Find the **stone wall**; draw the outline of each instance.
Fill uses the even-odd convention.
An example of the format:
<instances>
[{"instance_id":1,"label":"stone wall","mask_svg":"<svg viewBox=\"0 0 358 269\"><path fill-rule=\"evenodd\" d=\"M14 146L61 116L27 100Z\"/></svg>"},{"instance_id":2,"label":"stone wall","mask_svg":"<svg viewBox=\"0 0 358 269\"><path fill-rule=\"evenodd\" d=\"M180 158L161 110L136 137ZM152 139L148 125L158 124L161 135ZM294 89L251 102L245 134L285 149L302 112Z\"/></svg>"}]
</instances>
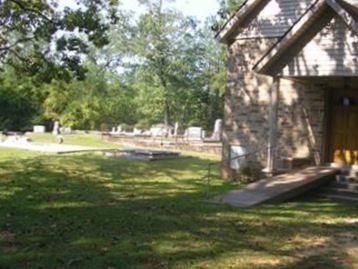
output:
<instances>
[{"instance_id":1,"label":"stone wall","mask_svg":"<svg viewBox=\"0 0 358 269\"><path fill-rule=\"evenodd\" d=\"M246 39L236 41L228 48L228 79L225 100L225 111L223 141L223 178L231 178L233 171L229 168L230 150L230 145L244 146L249 153L266 147L267 143L268 121L270 94L270 90L272 83L272 78L267 76L255 74L252 70L254 65L272 45L277 39ZM260 154L250 156L262 165L267 153L263 150Z\"/></svg>"},{"instance_id":2,"label":"stone wall","mask_svg":"<svg viewBox=\"0 0 358 269\"><path fill-rule=\"evenodd\" d=\"M278 117L278 133L277 139L278 149L277 156L280 156L277 163L278 167L282 167L282 160L284 157L295 158L307 158L312 160L312 163L319 164L322 162L323 144L325 109L325 90L316 86L308 80L304 83L296 82L290 80L281 79L280 82Z\"/></svg>"},{"instance_id":3,"label":"stone wall","mask_svg":"<svg viewBox=\"0 0 358 269\"><path fill-rule=\"evenodd\" d=\"M103 138L104 140L112 142L125 147L137 147L152 148L170 150L176 150L183 151L204 153L222 156L222 143L218 142L205 142L187 141L171 139L150 138L138 137L112 136L110 135L104 135Z\"/></svg>"},{"instance_id":4,"label":"stone wall","mask_svg":"<svg viewBox=\"0 0 358 269\"><path fill-rule=\"evenodd\" d=\"M231 178L235 172L229 168L230 150L230 145L238 145L244 147L247 152L259 152L250 156L251 160L262 168L266 165L267 153L266 149L268 140L270 92L273 81L272 77L260 75L252 71L253 66L273 44L276 39L247 39L235 41L228 49L228 79L225 103L225 112L223 142L223 178ZM283 158L309 158L320 164L323 146L324 114L324 90L314 86L310 80L302 83L286 79L280 79L277 133L276 163L279 168L283 166Z\"/></svg>"}]
</instances>

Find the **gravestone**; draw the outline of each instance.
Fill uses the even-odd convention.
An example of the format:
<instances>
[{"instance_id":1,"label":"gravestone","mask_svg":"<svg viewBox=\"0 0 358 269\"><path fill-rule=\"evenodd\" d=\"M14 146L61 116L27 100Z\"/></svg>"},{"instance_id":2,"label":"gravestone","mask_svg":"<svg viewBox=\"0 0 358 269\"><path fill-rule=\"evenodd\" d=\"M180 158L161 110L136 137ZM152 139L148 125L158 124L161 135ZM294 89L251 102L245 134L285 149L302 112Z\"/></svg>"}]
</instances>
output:
<instances>
[{"instance_id":1,"label":"gravestone","mask_svg":"<svg viewBox=\"0 0 358 269\"><path fill-rule=\"evenodd\" d=\"M179 123L177 121L174 126L174 135L175 137L178 136Z\"/></svg>"},{"instance_id":2,"label":"gravestone","mask_svg":"<svg viewBox=\"0 0 358 269\"><path fill-rule=\"evenodd\" d=\"M188 140L202 140L204 137L204 132L202 128L200 127L189 127L186 132L186 136Z\"/></svg>"},{"instance_id":3,"label":"gravestone","mask_svg":"<svg viewBox=\"0 0 358 269\"><path fill-rule=\"evenodd\" d=\"M57 121L54 122L53 133L55 135L59 135L60 131L60 129L59 122Z\"/></svg>"},{"instance_id":4,"label":"gravestone","mask_svg":"<svg viewBox=\"0 0 358 269\"><path fill-rule=\"evenodd\" d=\"M134 136L138 136L142 134L143 131L140 129L134 128L133 132Z\"/></svg>"},{"instance_id":5,"label":"gravestone","mask_svg":"<svg viewBox=\"0 0 358 269\"><path fill-rule=\"evenodd\" d=\"M213 132L212 139L215 140L221 141L222 137L222 135L223 121L221 119L217 119L215 122L214 130Z\"/></svg>"},{"instance_id":6,"label":"gravestone","mask_svg":"<svg viewBox=\"0 0 358 269\"><path fill-rule=\"evenodd\" d=\"M123 130L122 125L119 125L117 128L117 133L120 134L124 131Z\"/></svg>"},{"instance_id":7,"label":"gravestone","mask_svg":"<svg viewBox=\"0 0 358 269\"><path fill-rule=\"evenodd\" d=\"M163 127L152 127L150 130L151 136L154 137L161 137L165 135L165 129L164 131Z\"/></svg>"},{"instance_id":8,"label":"gravestone","mask_svg":"<svg viewBox=\"0 0 358 269\"><path fill-rule=\"evenodd\" d=\"M33 127L33 132L36 133L41 133L39 134L43 133L41 134L45 133L46 129L45 130L45 126L41 125L36 125L34 126Z\"/></svg>"},{"instance_id":9,"label":"gravestone","mask_svg":"<svg viewBox=\"0 0 358 269\"><path fill-rule=\"evenodd\" d=\"M70 127L63 127L61 128L60 129L60 133L67 134L72 134L72 128Z\"/></svg>"}]
</instances>

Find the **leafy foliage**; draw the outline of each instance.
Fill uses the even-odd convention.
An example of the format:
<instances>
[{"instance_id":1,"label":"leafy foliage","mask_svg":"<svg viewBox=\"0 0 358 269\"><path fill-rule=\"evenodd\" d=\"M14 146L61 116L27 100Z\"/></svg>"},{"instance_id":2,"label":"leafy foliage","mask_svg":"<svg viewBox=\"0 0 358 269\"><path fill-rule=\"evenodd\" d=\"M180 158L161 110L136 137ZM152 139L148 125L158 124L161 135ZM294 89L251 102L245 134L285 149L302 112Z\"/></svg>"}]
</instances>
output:
<instances>
[{"instance_id":1,"label":"leafy foliage","mask_svg":"<svg viewBox=\"0 0 358 269\"><path fill-rule=\"evenodd\" d=\"M214 31L218 31L227 21L235 12L245 1L246 0L220 0L220 9L217 14L217 19L213 24L212 28Z\"/></svg>"},{"instance_id":2,"label":"leafy foliage","mask_svg":"<svg viewBox=\"0 0 358 269\"><path fill-rule=\"evenodd\" d=\"M41 91L37 91L38 87L34 82L32 78L26 77L19 77L13 68L8 67L4 72L0 74L0 107L1 111L0 116L0 130L25 130L30 128L30 123L36 123L37 119L41 121L41 104L43 100L43 96Z\"/></svg>"},{"instance_id":3,"label":"leafy foliage","mask_svg":"<svg viewBox=\"0 0 358 269\"><path fill-rule=\"evenodd\" d=\"M222 116L222 107L214 106L221 103L225 82L220 79L220 87L215 82L219 77L225 78L224 58L219 47L213 39L211 31L205 27L201 29L193 18L183 16L179 11L167 10L163 8L164 0L141 1L147 8L147 12L141 16L138 25L138 32L135 53L140 59L139 74L139 84L142 90L144 99L150 100L147 106L140 98L138 102L143 102L140 113L151 122L158 122L162 120L166 125L178 122L183 125L198 124L205 126L211 125L216 118ZM219 111L211 114L209 110Z\"/></svg>"},{"instance_id":4,"label":"leafy foliage","mask_svg":"<svg viewBox=\"0 0 358 269\"><path fill-rule=\"evenodd\" d=\"M87 53L89 44L93 44L97 47L101 47L109 43L109 41L106 33L109 28L109 23L117 21L116 10L115 11L116 0L99 0L95 1L87 0L82 0L77 8L59 8L57 2L53 0L43 1L11 0L0 0L0 64L8 64L14 67L23 73L39 76L42 81L49 81L54 78L59 78L69 80L72 75L83 79L85 72L81 65L81 55Z\"/></svg>"},{"instance_id":5,"label":"leafy foliage","mask_svg":"<svg viewBox=\"0 0 358 269\"><path fill-rule=\"evenodd\" d=\"M1 77L11 86L1 87L2 96L21 95L22 99L2 97L1 101L12 100L17 104L7 104L15 111L10 113L18 114L22 121L13 120L5 111L2 129L20 129L35 123L46 123L57 119L63 125L81 129L100 129L102 122L112 127L121 124L148 126L161 123L168 125L178 121L183 128L189 125L199 125L211 130L215 119L223 117L223 96L226 83L225 52L215 41L210 26L213 20L209 20L201 27L194 18L188 17L175 10L165 8L165 0L141 0L145 10L139 18L133 20L133 14L116 9L116 19L110 18L112 1L81 1L83 8L60 8L50 1L44 1L40 4L24 1L25 9L17 4L18 0L6 0L0 18L9 20L7 27L19 23L21 27L15 29L0 44L1 51L0 64L2 68ZM34 37L27 40L22 40L23 35ZM30 107L24 111L16 107L26 108L25 102ZM0 29L0 34L10 33ZM14 45L7 49L8 44Z\"/></svg>"}]
</instances>

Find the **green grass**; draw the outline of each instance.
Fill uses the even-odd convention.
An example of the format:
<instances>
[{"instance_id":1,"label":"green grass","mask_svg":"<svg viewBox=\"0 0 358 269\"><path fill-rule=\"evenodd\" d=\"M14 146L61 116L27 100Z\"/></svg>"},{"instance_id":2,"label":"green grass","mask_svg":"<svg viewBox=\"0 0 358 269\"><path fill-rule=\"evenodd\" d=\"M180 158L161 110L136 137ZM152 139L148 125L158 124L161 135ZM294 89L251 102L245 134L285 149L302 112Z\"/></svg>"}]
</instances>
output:
<instances>
[{"instance_id":1,"label":"green grass","mask_svg":"<svg viewBox=\"0 0 358 269\"><path fill-rule=\"evenodd\" d=\"M90 134L86 135L63 135L64 139L64 144L68 144L79 145L94 147L105 148L117 148L120 146L106 142L102 140L100 135L95 135ZM56 136L50 133L42 134L38 134L30 133L32 134L28 134L28 135L33 141L45 143L56 143Z\"/></svg>"},{"instance_id":2,"label":"green grass","mask_svg":"<svg viewBox=\"0 0 358 269\"><path fill-rule=\"evenodd\" d=\"M353 246L357 245L358 206L315 200L300 200L278 205L268 205L250 209L240 209L210 204L206 200L206 187L203 180L206 174L209 158L202 156L151 163L122 159L112 159L93 154L58 156L49 155L43 156L23 151L0 150L0 268L127 268L230 268L299 269L354 268ZM215 195L235 187L219 179L219 171L215 171L210 194Z\"/></svg>"}]
</instances>

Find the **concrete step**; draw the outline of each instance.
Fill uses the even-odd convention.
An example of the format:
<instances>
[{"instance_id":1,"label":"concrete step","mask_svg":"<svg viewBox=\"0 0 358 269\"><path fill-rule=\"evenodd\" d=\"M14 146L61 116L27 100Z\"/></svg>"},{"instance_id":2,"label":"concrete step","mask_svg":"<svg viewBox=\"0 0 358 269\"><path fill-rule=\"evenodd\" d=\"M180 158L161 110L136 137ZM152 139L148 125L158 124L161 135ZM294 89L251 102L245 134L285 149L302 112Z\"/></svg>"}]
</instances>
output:
<instances>
[{"instance_id":1,"label":"concrete step","mask_svg":"<svg viewBox=\"0 0 358 269\"><path fill-rule=\"evenodd\" d=\"M321 194L318 194L319 197L326 198L333 200L339 201L348 202L358 203L358 197L346 195L332 194L319 193Z\"/></svg>"},{"instance_id":2,"label":"concrete step","mask_svg":"<svg viewBox=\"0 0 358 269\"><path fill-rule=\"evenodd\" d=\"M354 191L358 191L358 183L341 182L332 181L327 187L331 188L340 189L344 189Z\"/></svg>"},{"instance_id":3,"label":"concrete step","mask_svg":"<svg viewBox=\"0 0 358 269\"><path fill-rule=\"evenodd\" d=\"M358 177L353 177L346 175L340 175L342 174L335 176L335 181L341 183L349 183L358 184Z\"/></svg>"},{"instance_id":4,"label":"concrete step","mask_svg":"<svg viewBox=\"0 0 358 269\"><path fill-rule=\"evenodd\" d=\"M354 197L358 199L358 191L350 190L346 189L334 188L326 187L324 187L320 189L320 193L326 195L340 195L345 196Z\"/></svg>"},{"instance_id":5,"label":"concrete step","mask_svg":"<svg viewBox=\"0 0 358 269\"><path fill-rule=\"evenodd\" d=\"M341 175L346 176L353 178L358 178L358 170L354 169L345 169L341 170Z\"/></svg>"}]
</instances>

